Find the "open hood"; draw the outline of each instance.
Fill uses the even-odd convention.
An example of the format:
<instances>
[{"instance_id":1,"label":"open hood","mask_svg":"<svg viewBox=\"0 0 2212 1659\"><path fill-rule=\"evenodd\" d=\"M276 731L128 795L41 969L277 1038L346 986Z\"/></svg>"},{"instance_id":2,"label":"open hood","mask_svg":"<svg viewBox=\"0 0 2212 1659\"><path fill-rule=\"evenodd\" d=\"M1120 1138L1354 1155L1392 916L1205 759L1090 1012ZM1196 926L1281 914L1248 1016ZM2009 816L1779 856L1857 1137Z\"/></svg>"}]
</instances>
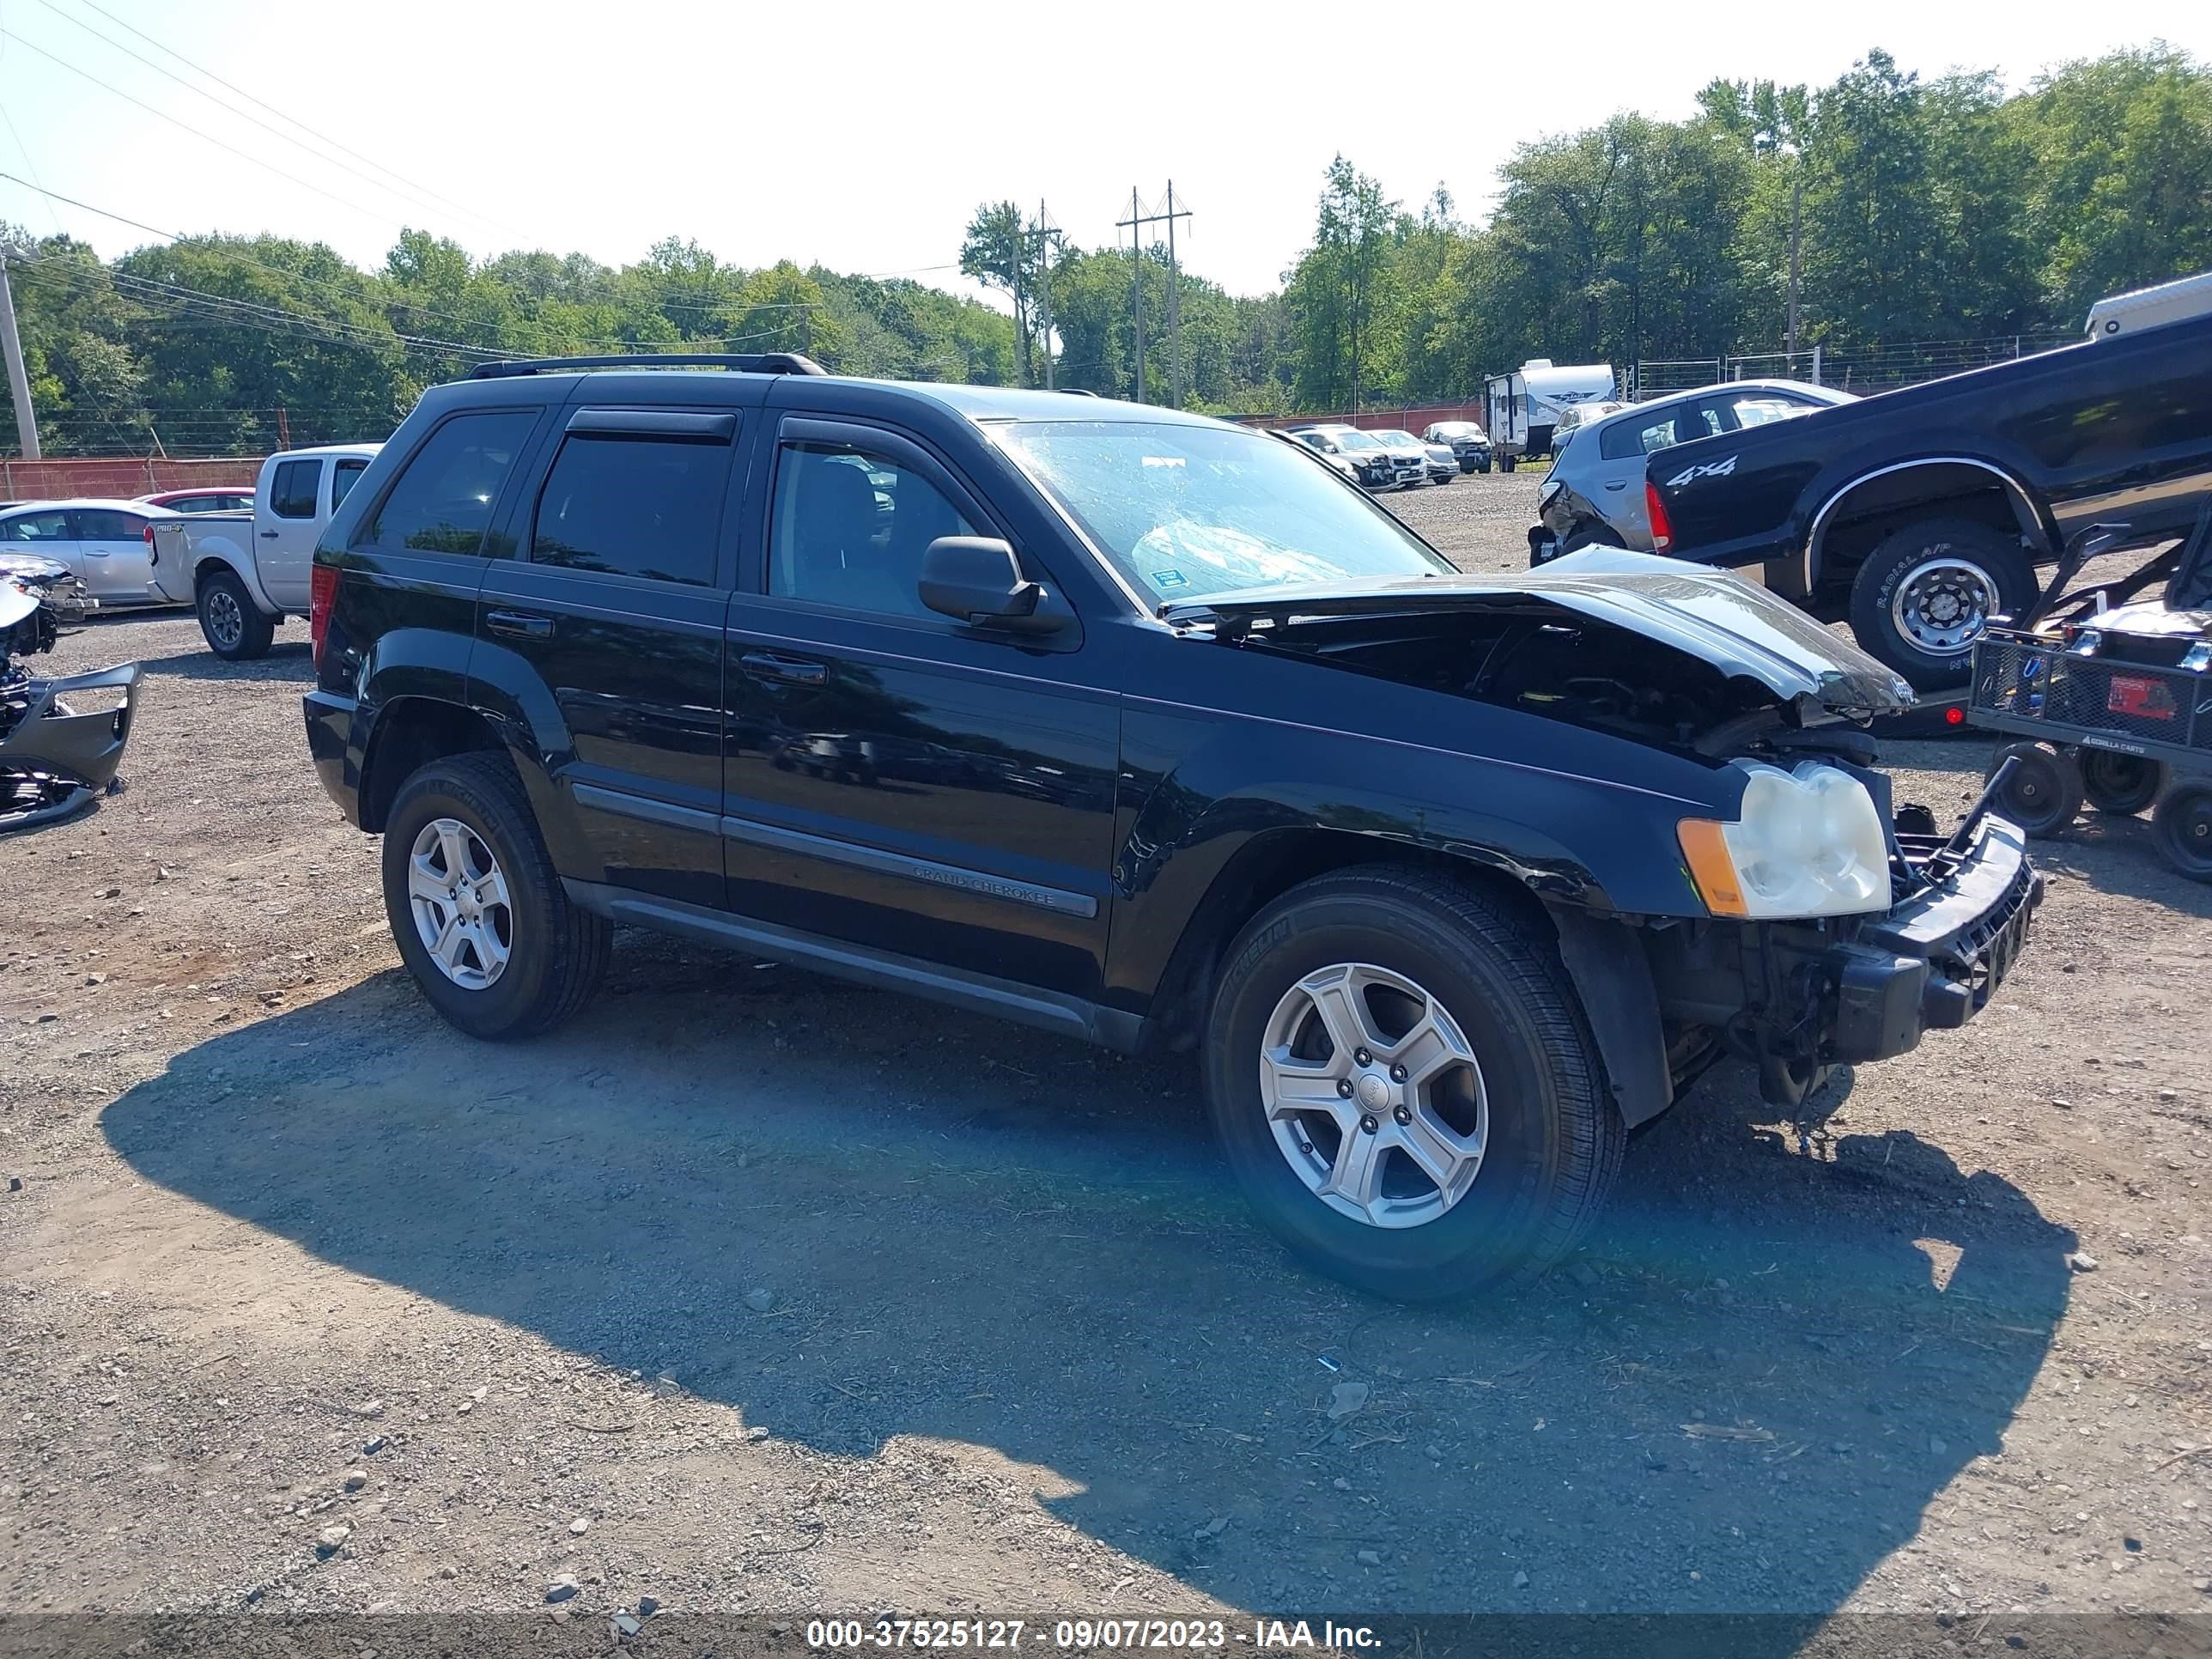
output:
<instances>
[{"instance_id":1,"label":"open hood","mask_svg":"<svg viewBox=\"0 0 2212 1659\"><path fill-rule=\"evenodd\" d=\"M1548 606L1650 637L1735 677L1749 678L1790 702L1806 697L1834 712L1889 712L1911 708L1915 692L1901 676L1789 604L1738 576L1705 566L1615 549L1595 548L1557 558L1536 570L1510 574L1360 579L1255 588L1164 607L1161 616L1174 624L1211 622L1226 635L1241 637L1256 626L1285 627L1299 619L1455 609L1497 610Z\"/></svg>"}]
</instances>

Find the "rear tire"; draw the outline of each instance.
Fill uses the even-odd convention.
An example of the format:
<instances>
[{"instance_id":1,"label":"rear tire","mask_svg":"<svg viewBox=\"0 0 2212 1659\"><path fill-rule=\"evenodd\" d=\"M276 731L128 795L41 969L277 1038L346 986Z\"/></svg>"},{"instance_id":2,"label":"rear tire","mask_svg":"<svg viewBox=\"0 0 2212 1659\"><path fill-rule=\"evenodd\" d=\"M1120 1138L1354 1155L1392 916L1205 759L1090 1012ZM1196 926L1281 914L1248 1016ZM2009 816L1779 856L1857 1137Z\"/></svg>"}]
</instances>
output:
<instances>
[{"instance_id":1,"label":"rear tire","mask_svg":"<svg viewBox=\"0 0 2212 1659\"><path fill-rule=\"evenodd\" d=\"M2168 779L2167 765L2145 757L2084 747L2080 757L2086 799L2102 812L2135 816L2157 799Z\"/></svg>"},{"instance_id":2,"label":"rear tire","mask_svg":"<svg viewBox=\"0 0 2212 1659\"><path fill-rule=\"evenodd\" d=\"M2191 782L2177 787L2159 802L2153 816L2153 834L2160 852L2172 867L2194 881L2212 883L2212 784Z\"/></svg>"},{"instance_id":3,"label":"rear tire","mask_svg":"<svg viewBox=\"0 0 2212 1659\"><path fill-rule=\"evenodd\" d=\"M612 924L568 901L520 783L505 755L471 753L432 762L402 784L386 825L382 864L387 917L400 954L428 1000L449 1022L474 1037L497 1041L528 1036L564 1022L587 1001L603 976L611 955ZM502 918L489 908L481 923L487 944L481 952L460 946L458 972L443 966L425 933L446 910L434 892L429 921L417 921L423 885L418 859L451 877L489 872L503 884ZM440 825L458 825L463 856L440 860L436 848ZM485 969L496 957L497 967L485 983Z\"/></svg>"},{"instance_id":4,"label":"rear tire","mask_svg":"<svg viewBox=\"0 0 2212 1659\"><path fill-rule=\"evenodd\" d=\"M2015 538L1971 520L1937 519L1905 526L1891 533L1869 554L1851 583L1850 611L1851 630L1862 647L1905 676L1918 690L1933 692L1965 684L1971 670L1971 647L1991 615L2021 615L2038 596L2034 566Z\"/></svg>"},{"instance_id":5,"label":"rear tire","mask_svg":"<svg viewBox=\"0 0 2212 1659\"><path fill-rule=\"evenodd\" d=\"M1210 1007L1204 1052L1210 1112L1232 1172L1264 1225L1314 1267L1370 1294L1407 1302L1445 1302L1534 1279L1575 1247L1602 1206L1620 1170L1626 1137L1582 1007L1551 939L1474 888L1425 872L1386 869L1348 872L1307 882L1267 907L1233 943ZM1400 1054L1422 1066L1411 1010L1440 1010L1428 1054L1444 1056L1430 1082L1380 1069ZM1342 1044L1315 1025L1334 987L1366 1036L1346 1068ZM1299 1089L1311 1091L1312 1107L1280 1108ZM1361 1160L1375 1170L1364 1182L1350 1171ZM1431 1172L1449 1168L1453 1194Z\"/></svg>"},{"instance_id":6,"label":"rear tire","mask_svg":"<svg viewBox=\"0 0 2212 1659\"><path fill-rule=\"evenodd\" d=\"M2006 787L1992 804L1995 811L2015 823L2031 837L2052 838L2063 834L2081 810L2085 789L2081 765L2073 757L2045 743L2021 742L2007 745L1994 757L1984 775L1985 785L2008 758L2017 757L2020 763Z\"/></svg>"},{"instance_id":7,"label":"rear tire","mask_svg":"<svg viewBox=\"0 0 2212 1659\"><path fill-rule=\"evenodd\" d=\"M275 621L259 611L240 580L228 569L209 570L196 580L195 607L205 640L215 654L226 660L252 660L265 657L272 643Z\"/></svg>"},{"instance_id":8,"label":"rear tire","mask_svg":"<svg viewBox=\"0 0 2212 1659\"><path fill-rule=\"evenodd\" d=\"M1508 455L1500 459L1497 464L1501 471L1510 473L1516 471L1517 463L1516 456Z\"/></svg>"}]
</instances>

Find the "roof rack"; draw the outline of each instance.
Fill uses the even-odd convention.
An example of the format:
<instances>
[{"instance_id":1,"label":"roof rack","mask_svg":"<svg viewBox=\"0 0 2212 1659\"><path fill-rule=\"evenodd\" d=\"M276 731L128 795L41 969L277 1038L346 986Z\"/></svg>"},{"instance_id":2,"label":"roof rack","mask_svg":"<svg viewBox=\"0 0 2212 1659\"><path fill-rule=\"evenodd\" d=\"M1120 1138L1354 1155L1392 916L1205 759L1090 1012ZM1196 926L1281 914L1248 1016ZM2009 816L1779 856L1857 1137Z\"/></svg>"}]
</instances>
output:
<instances>
[{"instance_id":1,"label":"roof rack","mask_svg":"<svg viewBox=\"0 0 2212 1659\"><path fill-rule=\"evenodd\" d=\"M620 368L719 368L728 371L780 374L823 375L829 372L811 358L799 354L779 352L756 354L647 354L577 356L486 362L472 371L471 379L489 379Z\"/></svg>"}]
</instances>

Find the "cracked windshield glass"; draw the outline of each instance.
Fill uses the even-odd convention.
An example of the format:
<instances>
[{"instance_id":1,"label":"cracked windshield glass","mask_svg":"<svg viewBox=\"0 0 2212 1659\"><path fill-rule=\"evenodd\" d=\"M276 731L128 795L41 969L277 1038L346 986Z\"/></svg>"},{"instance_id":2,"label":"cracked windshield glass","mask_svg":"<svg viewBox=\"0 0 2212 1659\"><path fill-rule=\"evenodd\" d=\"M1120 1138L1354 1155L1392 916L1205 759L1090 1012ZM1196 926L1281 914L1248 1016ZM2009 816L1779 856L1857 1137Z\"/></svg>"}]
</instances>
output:
<instances>
[{"instance_id":1,"label":"cracked windshield glass","mask_svg":"<svg viewBox=\"0 0 2212 1659\"><path fill-rule=\"evenodd\" d=\"M1362 495L1281 440L1253 432L1129 422L1016 422L1000 430L1000 441L1155 605L1175 605L1267 586L1450 574L1453 568Z\"/></svg>"}]
</instances>

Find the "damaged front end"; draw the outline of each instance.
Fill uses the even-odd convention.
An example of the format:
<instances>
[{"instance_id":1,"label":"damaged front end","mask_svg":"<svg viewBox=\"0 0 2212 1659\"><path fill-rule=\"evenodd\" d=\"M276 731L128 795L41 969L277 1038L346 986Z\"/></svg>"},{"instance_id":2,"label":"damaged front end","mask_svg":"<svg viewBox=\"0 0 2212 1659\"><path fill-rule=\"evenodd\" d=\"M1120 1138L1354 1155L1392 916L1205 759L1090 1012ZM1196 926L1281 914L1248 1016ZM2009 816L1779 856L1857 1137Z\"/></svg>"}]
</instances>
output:
<instances>
[{"instance_id":1,"label":"damaged front end","mask_svg":"<svg viewBox=\"0 0 2212 1659\"><path fill-rule=\"evenodd\" d=\"M59 635L59 618L53 605L16 580L0 577L0 831L32 827L70 816L113 787L133 720L141 665L133 662L86 674L52 678L33 678L15 659L50 651Z\"/></svg>"},{"instance_id":2,"label":"damaged front end","mask_svg":"<svg viewBox=\"0 0 2212 1659\"><path fill-rule=\"evenodd\" d=\"M1609 550L1568 556L1526 575L1452 577L1261 592L1168 608L1166 617L1237 647L1334 666L1662 750L1697 769L1677 775L1686 796L1701 792L1711 807L1672 823L1675 845L1641 852L1680 871L1680 888L1647 887L1636 907L1547 898L1566 965L1586 1003L1620 1107L1632 1126L1665 1109L1705 1066L1729 1054L1752 1062L1768 1102L1794 1110L1836 1066L1889 1059L1915 1048L1926 1030L1959 1028L1982 1009L2020 953L2043 890L2018 827L1988 812L1990 793L1948 835L1926 808L1896 803L1873 735L1878 719L1912 707L1912 688L1885 666L1786 604L1726 573ZM1591 822L1556 826L1569 847L1626 835L1649 838L1655 825L1641 818L1613 830ZM1618 757L1562 745L1553 765L1579 751L1596 776Z\"/></svg>"}]
</instances>

